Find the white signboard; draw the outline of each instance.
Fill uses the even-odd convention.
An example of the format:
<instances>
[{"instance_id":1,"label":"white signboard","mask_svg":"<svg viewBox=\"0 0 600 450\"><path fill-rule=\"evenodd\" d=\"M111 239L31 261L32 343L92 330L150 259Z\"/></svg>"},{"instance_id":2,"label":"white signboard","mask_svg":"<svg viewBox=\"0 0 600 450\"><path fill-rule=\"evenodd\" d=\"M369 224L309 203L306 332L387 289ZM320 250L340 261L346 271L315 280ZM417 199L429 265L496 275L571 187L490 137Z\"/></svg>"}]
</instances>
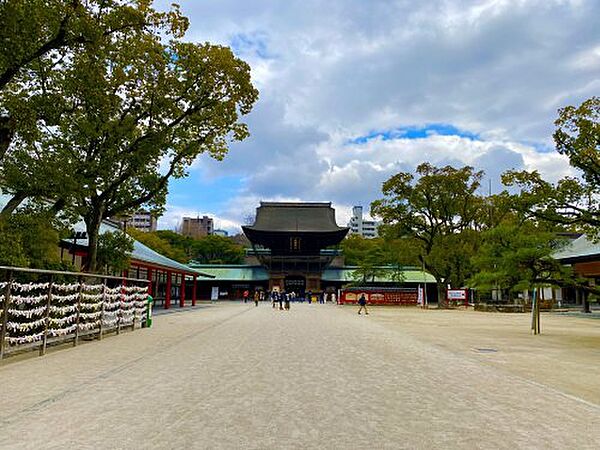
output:
<instances>
[{"instance_id":1,"label":"white signboard","mask_svg":"<svg viewBox=\"0 0 600 450\"><path fill-rule=\"evenodd\" d=\"M466 294L467 296L466 290L460 290L456 289L452 290L451 289L447 291L447 298L450 300L466 300Z\"/></svg>"},{"instance_id":2,"label":"white signboard","mask_svg":"<svg viewBox=\"0 0 600 450\"><path fill-rule=\"evenodd\" d=\"M218 300L219 296L219 287L217 286L218 287L213 286L211 292L211 300L213 301Z\"/></svg>"}]
</instances>

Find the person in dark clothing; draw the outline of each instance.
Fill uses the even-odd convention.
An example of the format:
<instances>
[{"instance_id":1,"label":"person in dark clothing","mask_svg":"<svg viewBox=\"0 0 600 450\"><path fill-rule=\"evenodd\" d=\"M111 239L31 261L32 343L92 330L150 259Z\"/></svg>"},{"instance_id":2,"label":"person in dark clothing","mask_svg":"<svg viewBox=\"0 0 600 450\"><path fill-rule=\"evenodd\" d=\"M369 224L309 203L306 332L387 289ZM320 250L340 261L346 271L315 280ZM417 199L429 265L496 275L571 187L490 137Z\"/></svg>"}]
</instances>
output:
<instances>
[{"instance_id":1,"label":"person in dark clothing","mask_svg":"<svg viewBox=\"0 0 600 450\"><path fill-rule=\"evenodd\" d=\"M360 306L358 312L359 316L364 307L365 315L368 315L368 312L366 307L367 303L367 302L366 298L364 294L361 294L360 299L359 297L358 303Z\"/></svg>"},{"instance_id":2,"label":"person in dark clothing","mask_svg":"<svg viewBox=\"0 0 600 450\"><path fill-rule=\"evenodd\" d=\"M287 295L285 291L281 291L279 294L278 300L279 304L279 309L282 310L283 310L283 304L285 296Z\"/></svg>"},{"instance_id":3,"label":"person in dark clothing","mask_svg":"<svg viewBox=\"0 0 600 450\"><path fill-rule=\"evenodd\" d=\"M284 300L284 304L285 310L289 310L290 308L290 302L292 294L290 293L291 294L286 294Z\"/></svg>"},{"instance_id":4,"label":"person in dark clothing","mask_svg":"<svg viewBox=\"0 0 600 450\"><path fill-rule=\"evenodd\" d=\"M273 290L272 292L271 290L270 296L272 304L272 308L275 308L276 304L277 294L277 292Z\"/></svg>"}]
</instances>

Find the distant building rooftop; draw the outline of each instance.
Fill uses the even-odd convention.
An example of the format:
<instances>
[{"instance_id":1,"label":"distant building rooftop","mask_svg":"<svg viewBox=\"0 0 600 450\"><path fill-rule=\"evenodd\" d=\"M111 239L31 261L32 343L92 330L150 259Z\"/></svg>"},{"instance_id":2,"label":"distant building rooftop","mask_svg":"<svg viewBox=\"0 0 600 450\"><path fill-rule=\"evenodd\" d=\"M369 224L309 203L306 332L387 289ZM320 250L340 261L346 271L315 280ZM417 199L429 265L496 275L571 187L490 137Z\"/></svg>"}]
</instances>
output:
<instances>
[{"instance_id":1,"label":"distant building rooftop","mask_svg":"<svg viewBox=\"0 0 600 450\"><path fill-rule=\"evenodd\" d=\"M562 261L566 263L573 262L600 259L600 242L594 242L585 235L583 235L572 241L553 255L555 259Z\"/></svg>"}]
</instances>

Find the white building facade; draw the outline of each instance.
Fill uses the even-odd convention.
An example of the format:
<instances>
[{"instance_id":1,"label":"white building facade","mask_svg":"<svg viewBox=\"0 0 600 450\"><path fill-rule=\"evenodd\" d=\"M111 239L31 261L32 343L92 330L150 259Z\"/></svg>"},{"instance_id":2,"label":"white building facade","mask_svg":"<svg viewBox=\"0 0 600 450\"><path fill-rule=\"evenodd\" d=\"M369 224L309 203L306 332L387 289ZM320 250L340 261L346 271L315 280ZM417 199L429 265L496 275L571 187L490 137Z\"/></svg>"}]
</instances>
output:
<instances>
[{"instance_id":1,"label":"white building facade","mask_svg":"<svg viewBox=\"0 0 600 450\"><path fill-rule=\"evenodd\" d=\"M378 233L377 229L380 223L381 222L369 220L364 220L363 213L363 206L354 206L352 210L352 215L348 225L351 234L358 234L365 238L374 238L378 237Z\"/></svg>"}]
</instances>

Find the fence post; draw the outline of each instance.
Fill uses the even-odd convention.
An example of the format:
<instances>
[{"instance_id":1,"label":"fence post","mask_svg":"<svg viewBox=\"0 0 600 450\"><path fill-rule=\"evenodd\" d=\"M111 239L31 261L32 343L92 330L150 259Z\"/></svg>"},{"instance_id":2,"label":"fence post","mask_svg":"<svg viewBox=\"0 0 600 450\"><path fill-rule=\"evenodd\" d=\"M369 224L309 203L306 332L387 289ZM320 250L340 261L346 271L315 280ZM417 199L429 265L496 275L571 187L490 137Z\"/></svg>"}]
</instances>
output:
<instances>
[{"instance_id":1,"label":"fence post","mask_svg":"<svg viewBox=\"0 0 600 450\"><path fill-rule=\"evenodd\" d=\"M74 343L73 345L76 346L78 345L79 335L80 309L83 287L83 280L82 276L79 276L78 279L79 284L78 291L76 311L76 325Z\"/></svg>"},{"instance_id":2,"label":"fence post","mask_svg":"<svg viewBox=\"0 0 600 450\"><path fill-rule=\"evenodd\" d=\"M133 309L132 307L133 312L132 319L132 331L136 330L135 329L136 313L136 301L135 299L131 302L133 305Z\"/></svg>"},{"instance_id":3,"label":"fence post","mask_svg":"<svg viewBox=\"0 0 600 450\"><path fill-rule=\"evenodd\" d=\"M45 316L45 325L43 339L42 344L39 355L42 356L45 354L47 345L48 331L50 324L49 325L50 315L50 308L52 299L53 281L54 277L51 273L50 277L48 290L47 295L46 309Z\"/></svg>"},{"instance_id":4,"label":"fence post","mask_svg":"<svg viewBox=\"0 0 600 450\"><path fill-rule=\"evenodd\" d=\"M2 317L2 327L0 331L0 361L4 355L4 351L6 335L6 330L8 315L8 310L10 306L10 301L12 282L12 272L13 271L9 270L6 277L7 283L5 290Z\"/></svg>"},{"instance_id":5,"label":"fence post","mask_svg":"<svg viewBox=\"0 0 600 450\"><path fill-rule=\"evenodd\" d=\"M107 279L103 277L102 286L102 293L101 308L101 312L99 330L99 340L102 340L103 334L103 326L105 309L106 297L106 289Z\"/></svg>"},{"instance_id":6,"label":"fence post","mask_svg":"<svg viewBox=\"0 0 600 450\"><path fill-rule=\"evenodd\" d=\"M123 282L121 279L121 289L119 301L119 307L117 317L117 329L116 333L120 335L121 325L122 312L123 300Z\"/></svg>"}]
</instances>

